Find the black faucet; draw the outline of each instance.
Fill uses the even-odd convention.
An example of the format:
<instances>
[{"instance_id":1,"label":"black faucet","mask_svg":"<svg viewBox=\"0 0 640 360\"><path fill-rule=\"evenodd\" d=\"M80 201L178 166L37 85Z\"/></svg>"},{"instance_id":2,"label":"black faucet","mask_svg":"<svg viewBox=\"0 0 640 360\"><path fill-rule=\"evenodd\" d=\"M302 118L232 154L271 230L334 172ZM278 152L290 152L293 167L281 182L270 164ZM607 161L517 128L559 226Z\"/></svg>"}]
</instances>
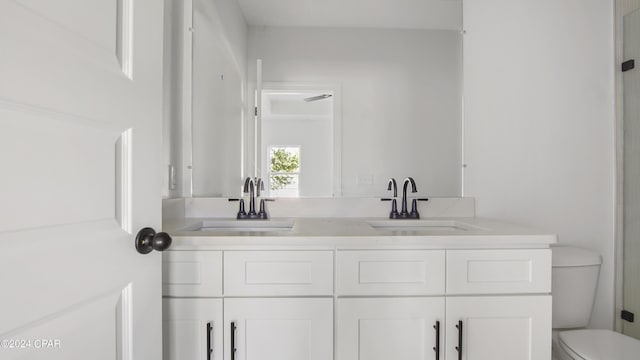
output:
<instances>
[{"instance_id":1,"label":"black faucet","mask_svg":"<svg viewBox=\"0 0 640 360\"><path fill-rule=\"evenodd\" d=\"M417 209L417 201L429 201L429 198L416 198L412 199L411 212L407 211L407 188L410 183L411 185L411 192L416 194L417 188L414 179L408 176L403 182L403 192L402 207L401 211L398 216L398 218L405 219L419 219L420 215Z\"/></svg>"},{"instance_id":2,"label":"black faucet","mask_svg":"<svg viewBox=\"0 0 640 360\"><path fill-rule=\"evenodd\" d=\"M269 218L266 209L265 201L276 201L272 199L260 199L260 204L259 211L256 213L256 198L260 197L261 191L264 190L264 181L260 178L256 178L246 177L244 184L243 192L249 194L249 211L245 211L245 206L244 199L229 199L229 201L239 201L239 210L237 214L237 220L256 219L265 220Z\"/></svg>"},{"instance_id":3,"label":"black faucet","mask_svg":"<svg viewBox=\"0 0 640 360\"><path fill-rule=\"evenodd\" d=\"M396 198L397 196L397 184L395 179L394 178L390 178L388 182L388 186L387 190L390 191L392 190L393 192L393 198Z\"/></svg>"},{"instance_id":4,"label":"black faucet","mask_svg":"<svg viewBox=\"0 0 640 360\"><path fill-rule=\"evenodd\" d=\"M406 177L403 182L403 190L402 205L400 215L399 213L400 218L419 218L419 215L417 211L417 204L415 209L414 207L415 203L415 199L413 200L412 207L412 211L410 214L407 209L407 188L410 183L411 185L411 192L416 194L417 190L416 183L412 177Z\"/></svg>"},{"instance_id":5,"label":"black faucet","mask_svg":"<svg viewBox=\"0 0 640 360\"><path fill-rule=\"evenodd\" d=\"M403 187L402 208L399 214L397 210L397 184L394 178L389 178L387 190L389 191L393 191L393 198L382 198L381 201L391 201L392 205L392 209L389 216L390 219L419 219L420 217L417 207L417 201L429 201L429 198L416 198L412 199L411 213L408 211L407 194L408 185L411 184L411 193L416 193L417 191L416 183L412 177L407 177L403 182Z\"/></svg>"},{"instance_id":6,"label":"black faucet","mask_svg":"<svg viewBox=\"0 0 640 360\"><path fill-rule=\"evenodd\" d=\"M249 193L249 212L247 213L245 218L249 219L258 217L255 209L255 183L254 178L248 177L245 179L243 193Z\"/></svg>"},{"instance_id":7,"label":"black faucet","mask_svg":"<svg viewBox=\"0 0 640 360\"><path fill-rule=\"evenodd\" d=\"M392 208L390 213L389 218L394 219L395 219L399 218L399 214L397 210L397 184L395 179L394 178L390 178L388 182L388 185L387 190L389 191L393 191L393 198L383 198L380 200L385 201L391 201L392 205Z\"/></svg>"},{"instance_id":8,"label":"black faucet","mask_svg":"<svg viewBox=\"0 0 640 360\"><path fill-rule=\"evenodd\" d=\"M261 198L260 201L259 210L257 213L257 218L265 220L268 219L268 214L266 210L266 206L265 202L268 201L275 201L275 199L271 199ZM265 190L264 189L264 182L261 178L257 178L255 183L256 191L256 198L259 198L261 195L261 191Z\"/></svg>"},{"instance_id":9,"label":"black faucet","mask_svg":"<svg viewBox=\"0 0 640 360\"><path fill-rule=\"evenodd\" d=\"M264 183L262 179L260 178L256 178L255 183L256 194L256 198L260 197L261 195L261 191L264 190Z\"/></svg>"}]
</instances>

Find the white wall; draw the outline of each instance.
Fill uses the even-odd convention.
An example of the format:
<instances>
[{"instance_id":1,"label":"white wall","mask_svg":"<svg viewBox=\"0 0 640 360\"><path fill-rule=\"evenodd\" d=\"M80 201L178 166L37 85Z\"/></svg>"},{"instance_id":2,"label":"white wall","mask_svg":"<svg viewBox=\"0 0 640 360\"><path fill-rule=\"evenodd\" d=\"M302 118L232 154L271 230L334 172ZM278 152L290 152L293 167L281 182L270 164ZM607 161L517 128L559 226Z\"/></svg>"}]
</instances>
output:
<instances>
[{"instance_id":1,"label":"white wall","mask_svg":"<svg viewBox=\"0 0 640 360\"><path fill-rule=\"evenodd\" d=\"M604 260L591 327L612 328L614 315L614 232L615 166L614 49L613 0L554 1L549 0L472 0L464 2L464 75L465 121L464 155L467 166L464 175L464 194L476 198L478 216L496 217L542 228L558 234L560 243L578 245L595 249L603 255Z\"/></svg>"},{"instance_id":2,"label":"white wall","mask_svg":"<svg viewBox=\"0 0 640 360\"><path fill-rule=\"evenodd\" d=\"M238 4L237 0L196 0L206 4L211 4L214 6L216 15L220 25L219 30L228 43L229 49L242 73L245 74L247 67L247 45L248 27L241 10Z\"/></svg>"},{"instance_id":3,"label":"white wall","mask_svg":"<svg viewBox=\"0 0 640 360\"><path fill-rule=\"evenodd\" d=\"M460 196L461 181L461 48L459 31L405 30L251 27L249 33L249 84L255 79L255 59L263 59L263 82L283 82L340 84L342 93L342 195L347 196L374 196L383 194L388 177L402 178L413 175L422 194L446 196Z\"/></svg>"},{"instance_id":4,"label":"white wall","mask_svg":"<svg viewBox=\"0 0 640 360\"><path fill-rule=\"evenodd\" d=\"M182 91L181 80L182 57L180 51L182 47L182 34L180 30L182 26L182 1L165 0L164 25L163 86L163 174L162 196L166 198L180 197L179 187L173 190L169 190L169 179L168 167L171 163L177 169L181 169L181 160L180 151L181 147L179 119L182 110L180 100Z\"/></svg>"},{"instance_id":5,"label":"white wall","mask_svg":"<svg viewBox=\"0 0 640 360\"><path fill-rule=\"evenodd\" d=\"M182 157L183 147L189 145L183 143L184 131L190 128L183 129L185 110L193 105L182 97L186 90L184 80L184 70L192 62L191 55L206 55L219 61L207 67L206 59L200 58L194 64L194 76L198 81L193 85L203 99L210 96L219 103L213 105L202 101L195 103L194 114L200 117L223 118L229 123L235 120L229 117L237 116L237 128L233 129L239 142L242 121L241 113L246 107L247 32L248 28L236 0L186 0L166 1L166 13L165 20L165 77L164 156L166 167L170 164L176 165L178 182L176 191L168 191L168 171L165 171L165 184L164 197L191 196L182 190L189 187L183 185L184 174L191 164ZM208 48L199 47L190 51L184 51L190 41L190 16L185 16L184 8L190 9L192 4L196 21L199 21L200 31L194 26L194 42L198 34L213 33L217 36L209 42L205 39L200 44ZM229 87L205 80L219 77L227 72L227 83L235 81L234 91L224 92L214 97L203 92L211 93ZM236 181L238 190L241 184L241 164L238 164L237 176L222 179L218 174L232 171L217 171L210 176L218 176L222 183L221 188L227 187L229 182ZM233 137L224 135L210 141L214 148L210 149L211 153L217 153L228 148L219 139L229 139ZM221 134L220 128L205 125L200 127L202 131L216 129L211 138ZM237 111L228 106L214 106L222 104L237 104ZM218 166L230 168L235 166L235 161ZM241 147L238 146L237 154L241 154ZM220 160L212 159L212 164ZM203 175L204 180L210 175ZM200 169L206 172L209 168ZM202 136L207 135L199 131Z\"/></svg>"},{"instance_id":6,"label":"white wall","mask_svg":"<svg viewBox=\"0 0 640 360\"><path fill-rule=\"evenodd\" d=\"M193 0L193 37L192 62L193 66L192 91L192 177L193 196L239 196L242 182L242 124L244 117L246 94L244 89L246 82L246 39L238 35L233 22L228 25L222 19L230 19L209 0Z\"/></svg>"}]
</instances>

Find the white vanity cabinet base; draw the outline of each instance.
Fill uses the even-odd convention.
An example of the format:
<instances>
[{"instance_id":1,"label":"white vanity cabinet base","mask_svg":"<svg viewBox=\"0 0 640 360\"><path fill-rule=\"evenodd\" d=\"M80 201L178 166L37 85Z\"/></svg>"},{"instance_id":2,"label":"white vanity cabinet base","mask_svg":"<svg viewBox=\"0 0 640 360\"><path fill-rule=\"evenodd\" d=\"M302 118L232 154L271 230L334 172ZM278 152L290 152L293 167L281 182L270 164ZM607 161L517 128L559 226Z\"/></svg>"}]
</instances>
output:
<instances>
[{"instance_id":1,"label":"white vanity cabinet base","mask_svg":"<svg viewBox=\"0 0 640 360\"><path fill-rule=\"evenodd\" d=\"M463 321L462 360L551 360L551 253L549 249L387 249L253 250L241 248L236 250L170 251L163 253L165 309L165 358L171 360L206 360L206 322L214 321L212 360L331 360L384 360L390 359L415 360L459 360L457 321ZM440 321L440 350L438 359L433 349L436 345L435 321ZM232 346L231 323L235 326Z\"/></svg>"},{"instance_id":2,"label":"white vanity cabinet base","mask_svg":"<svg viewBox=\"0 0 640 360\"><path fill-rule=\"evenodd\" d=\"M231 360L232 343L231 328L231 323L235 323L235 360L333 360L333 298L225 298L224 303L224 322L225 360Z\"/></svg>"},{"instance_id":3,"label":"white vanity cabinet base","mask_svg":"<svg viewBox=\"0 0 640 360\"><path fill-rule=\"evenodd\" d=\"M549 360L551 356L551 295L529 296L448 297L446 301L446 360L459 359L457 350L459 335L456 326L461 319L463 323L463 360Z\"/></svg>"},{"instance_id":4,"label":"white vanity cabinet base","mask_svg":"<svg viewBox=\"0 0 640 360\"><path fill-rule=\"evenodd\" d=\"M222 299L164 298L163 303L163 360L207 360L207 336L210 337L211 360L223 360L223 306ZM212 328L208 335L207 324L211 324Z\"/></svg>"},{"instance_id":5,"label":"white vanity cabinet base","mask_svg":"<svg viewBox=\"0 0 640 360\"><path fill-rule=\"evenodd\" d=\"M444 359L445 305L445 300L442 296L432 298L364 298L338 299L336 307L337 315L336 332L337 360L387 360L391 359L414 360L436 359L436 354L434 350L436 346L436 322L440 321L440 359Z\"/></svg>"}]
</instances>

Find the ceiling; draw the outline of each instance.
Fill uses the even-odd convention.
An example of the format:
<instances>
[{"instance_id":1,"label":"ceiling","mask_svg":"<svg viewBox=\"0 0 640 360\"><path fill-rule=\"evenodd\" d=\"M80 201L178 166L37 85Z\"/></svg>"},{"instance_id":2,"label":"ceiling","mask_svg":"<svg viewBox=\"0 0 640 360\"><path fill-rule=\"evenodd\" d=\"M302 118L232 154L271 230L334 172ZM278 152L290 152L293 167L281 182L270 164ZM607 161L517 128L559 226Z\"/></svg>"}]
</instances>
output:
<instances>
[{"instance_id":1,"label":"ceiling","mask_svg":"<svg viewBox=\"0 0 640 360\"><path fill-rule=\"evenodd\" d=\"M322 118L330 117L333 113L333 99L324 99L308 102L304 101L305 98L326 94L331 94L331 91L313 91L309 90L301 91L278 91L264 90L262 99L263 113L263 118L286 118L291 117L298 120Z\"/></svg>"},{"instance_id":2,"label":"ceiling","mask_svg":"<svg viewBox=\"0 0 640 360\"><path fill-rule=\"evenodd\" d=\"M237 0L248 24L252 26L320 27L383 28L410 29L433 29L462 30L462 0Z\"/></svg>"}]
</instances>

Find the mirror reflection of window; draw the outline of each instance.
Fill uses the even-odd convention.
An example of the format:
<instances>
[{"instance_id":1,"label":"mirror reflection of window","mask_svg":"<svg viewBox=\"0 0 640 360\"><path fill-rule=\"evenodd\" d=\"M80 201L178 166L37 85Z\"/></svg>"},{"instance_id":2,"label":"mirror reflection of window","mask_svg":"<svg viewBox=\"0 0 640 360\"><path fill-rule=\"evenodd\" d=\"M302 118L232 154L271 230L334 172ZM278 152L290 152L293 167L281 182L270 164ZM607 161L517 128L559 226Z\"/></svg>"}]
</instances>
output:
<instances>
[{"instance_id":1,"label":"mirror reflection of window","mask_svg":"<svg viewBox=\"0 0 640 360\"><path fill-rule=\"evenodd\" d=\"M300 146L291 146L283 147L271 146L269 153L269 174L268 178L269 192L269 196L280 197L299 197L300 161Z\"/></svg>"},{"instance_id":2,"label":"mirror reflection of window","mask_svg":"<svg viewBox=\"0 0 640 360\"><path fill-rule=\"evenodd\" d=\"M291 84L279 83L274 90L273 84L266 84L262 92L261 143L261 173L263 178L268 180L268 197L329 197L333 195L334 159L334 102L337 97L333 90L321 87L309 89L300 89ZM287 166L296 161L298 168ZM278 161L279 167L274 168L274 161ZM301 148L303 152L301 159Z\"/></svg>"}]
</instances>

